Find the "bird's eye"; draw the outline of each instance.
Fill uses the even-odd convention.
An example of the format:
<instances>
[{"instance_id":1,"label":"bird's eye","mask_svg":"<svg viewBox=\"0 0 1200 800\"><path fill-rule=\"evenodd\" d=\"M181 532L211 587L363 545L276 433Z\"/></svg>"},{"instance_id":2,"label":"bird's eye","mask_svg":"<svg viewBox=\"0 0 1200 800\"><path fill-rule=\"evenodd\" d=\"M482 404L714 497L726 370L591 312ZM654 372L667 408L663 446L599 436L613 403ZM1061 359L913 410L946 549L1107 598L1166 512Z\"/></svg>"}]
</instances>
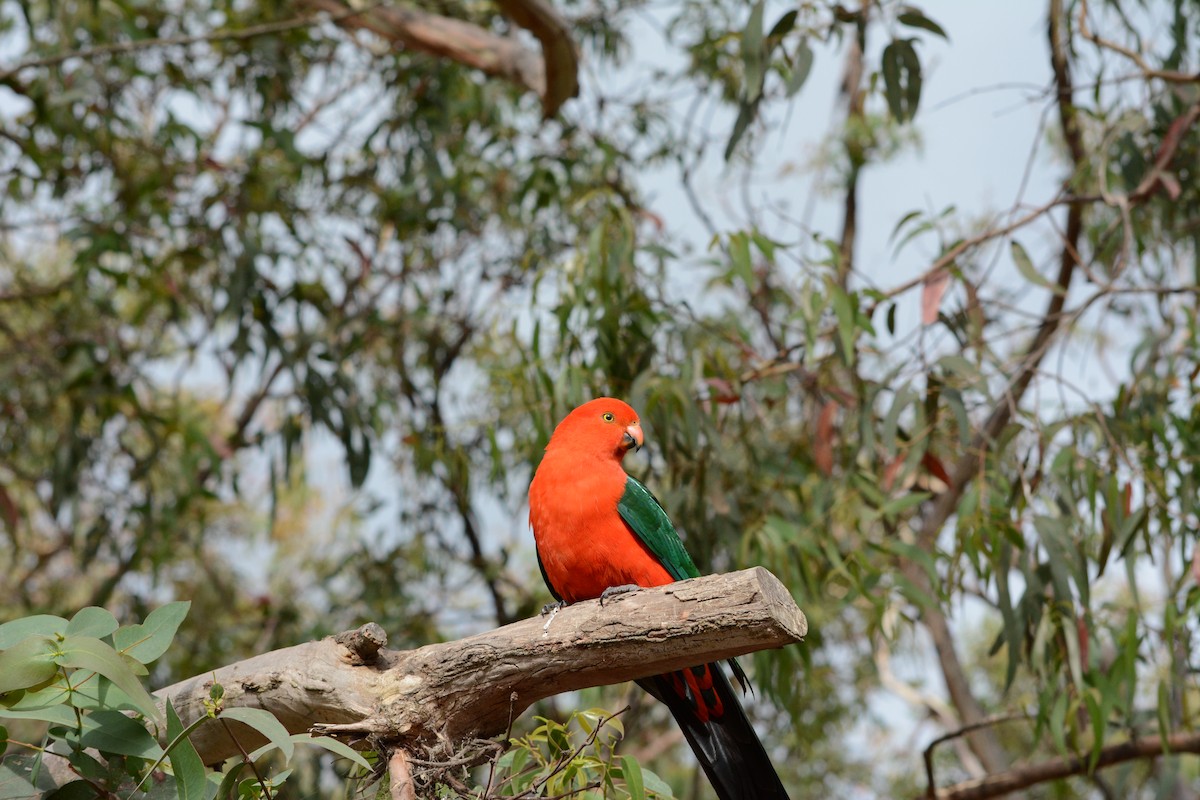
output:
<instances>
[{"instance_id":1,"label":"bird's eye","mask_svg":"<svg viewBox=\"0 0 1200 800\"><path fill-rule=\"evenodd\" d=\"M607 412L602 415L603 420L606 422L613 422L615 418L613 413Z\"/></svg>"}]
</instances>

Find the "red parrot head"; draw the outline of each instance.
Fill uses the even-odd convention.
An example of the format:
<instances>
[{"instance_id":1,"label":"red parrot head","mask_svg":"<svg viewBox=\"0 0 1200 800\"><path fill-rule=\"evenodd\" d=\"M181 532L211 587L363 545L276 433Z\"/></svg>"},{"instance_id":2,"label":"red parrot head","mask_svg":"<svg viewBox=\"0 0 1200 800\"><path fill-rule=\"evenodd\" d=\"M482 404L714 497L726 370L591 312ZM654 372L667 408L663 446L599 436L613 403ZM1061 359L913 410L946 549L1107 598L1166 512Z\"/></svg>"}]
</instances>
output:
<instances>
[{"instance_id":1,"label":"red parrot head","mask_svg":"<svg viewBox=\"0 0 1200 800\"><path fill-rule=\"evenodd\" d=\"M548 453L555 450L568 448L573 452L581 454L611 455L619 462L629 449L642 447L644 439L637 412L623 401L614 398L602 397L586 403L574 409L559 423L551 437L546 449Z\"/></svg>"}]
</instances>

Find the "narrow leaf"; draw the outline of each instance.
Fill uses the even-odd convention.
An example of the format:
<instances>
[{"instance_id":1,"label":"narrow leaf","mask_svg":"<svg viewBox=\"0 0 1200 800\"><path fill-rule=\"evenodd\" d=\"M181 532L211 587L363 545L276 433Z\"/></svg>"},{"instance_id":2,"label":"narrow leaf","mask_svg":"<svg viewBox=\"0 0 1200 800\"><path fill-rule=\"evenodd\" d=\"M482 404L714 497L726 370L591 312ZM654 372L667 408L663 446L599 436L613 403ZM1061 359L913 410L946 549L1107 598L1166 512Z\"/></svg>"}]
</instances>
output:
<instances>
[{"instance_id":1,"label":"narrow leaf","mask_svg":"<svg viewBox=\"0 0 1200 800\"><path fill-rule=\"evenodd\" d=\"M367 770L372 768L370 762L360 753L344 743L331 737L323 736L311 736L307 734L296 734L291 737L293 742L314 745L322 748L334 754L347 759Z\"/></svg>"},{"instance_id":2,"label":"narrow leaf","mask_svg":"<svg viewBox=\"0 0 1200 800\"><path fill-rule=\"evenodd\" d=\"M920 10L910 7L905 7L897 17L897 21L903 25L928 31L948 41L949 37L941 26L924 15Z\"/></svg>"},{"instance_id":3,"label":"narrow leaf","mask_svg":"<svg viewBox=\"0 0 1200 800\"><path fill-rule=\"evenodd\" d=\"M743 98L749 101L755 101L761 96L765 77L765 67L763 31L764 0L758 0L752 8L741 41L741 53L743 61L744 75Z\"/></svg>"},{"instance_id":4,"label":"narrow leaf","mask_svg":"<svg viewBox=\"0 0 1200 800\"><path fill-rule=\"evenodd\" d=\"M928 279L924 281L922 287L921 304L922 324L928 326L937 321L942 300L950 282L950 275L947 270L941 269Z\"/></svg>"},{"instance_id":5,"label":"narrow leaf","mask_svg":"<svg viewBox=\"0 0 1200 800\"><path fill-rule=\"evenodd\" d=\"M168 755L172 768L177 780L176 787L179 800L205 800L207 786L206 769L194 746L184 733L184 727L169 699L166 706L168 736L172 742Z\"/></svg>"},{"instance_id":6,"label":"narrow leaf","mask_svg":"<svg viewBox=\"0 0 1200 800\"><path fill-rule=\"evenodd\" d=\"M645 800L645 791L642 772L640 765L633 757L625 755L621 757L622 771L626 789L629 793L631 800Z\"/></svg>"},{"instance_id":7,"label":"narrow leaf","mask_svg":"<svg viewBox=\"0 0 1200 800\"><path fill-rule=\"evenodd\" d=\"M792 97L800 90L810 74L814 61L814 54L806 39L800 39L797 44L796 51L793 57L790 76L785 89L787 97Z\"/></svg>"},{"instance_id":8,"label":"narrow leaf","mask_svg":"<svg viewBox=\"0 0 1200 800\"><path fill-rule=\"evenodd\" d=\"M1013 260L1019 272L1030 282L1059 294L1063 293L1063 288L1053 281L1047 278L1038 271L1033 264L1026 250L1015 238L1011 243L1011 252Z\"/></svg>"},{"instance_id":9,"label":"narrow leaf","mask_svg":"<svg viewBox=\"0 0 1200 800\"><path fill-rule=\"evenodd\" d=\"M294 745L288 732L280 722L270 713L261 709L239 707L225 708L220 715L221 719L235 720L247 725L254 729L282 751L286 760L290 761L294 752Z\"/></svg>"},{"instance_id":10,"label":"narrow leaf","mask_svg":"<svg viewBox=\"0 0 1200 800\"><path fill-rule=\"evenodd\" d=\"M758 106L758 100L742 102L739 107L739 112L723 155L724 160L728 161L732 155L738 143L743 136L756 115Z\"/></svg>"}]
</instances>

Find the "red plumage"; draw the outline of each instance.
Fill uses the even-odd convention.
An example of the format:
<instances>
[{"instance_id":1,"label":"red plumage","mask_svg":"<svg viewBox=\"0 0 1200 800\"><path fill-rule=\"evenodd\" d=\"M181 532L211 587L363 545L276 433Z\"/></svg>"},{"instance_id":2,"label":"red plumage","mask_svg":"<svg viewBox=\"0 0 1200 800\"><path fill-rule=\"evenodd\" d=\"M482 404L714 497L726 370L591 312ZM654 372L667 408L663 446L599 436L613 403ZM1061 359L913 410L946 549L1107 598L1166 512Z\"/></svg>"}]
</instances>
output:
<instances>
[{"instance_id":1,"label":"red plumage","mask_svg":"<svg viewBox=\"0 0 1200 800\"><path fill-rule=\"evenodd\" d=\"M601 398L582 405L566 417L556 429L530 487L530 522L546 579L560 599L568 603L597 598L606 588L623 585L656 586L672 582L672 577L618 514L618 503L626 486L626 473L621 464L625 451L643 441L637 413L624 402L610 398Z\"/></svg>"},{"instance_id":2,"label":"red plumage","mask_svg":"<svg viewBox=\"0 0 1200 800\"><path fill-rule=\"evenodd\" d=\"M600 397L573 410L555 429L529 489L530 518L543 575L554 596L566 604L601 597L606 589L623 585L657 586L673 582L672 574L644 540L648 533L636 514L631 518L640 530L634 531L621 515L622 499L629 490L629 479L621 464L627 449L642 445L643 437L636 411L622 401ZM639 680L638 684L669 707L721 800L789 800L786 792L720 664L707 664ZM666 549L676 574L697 574L662 510L644 488L637 486L633 494L666 528ZM656 551L663 554L663 527L652 521ZM745 687L744 675L732 660L731 665Z\"/></svg>"}]
</instances>

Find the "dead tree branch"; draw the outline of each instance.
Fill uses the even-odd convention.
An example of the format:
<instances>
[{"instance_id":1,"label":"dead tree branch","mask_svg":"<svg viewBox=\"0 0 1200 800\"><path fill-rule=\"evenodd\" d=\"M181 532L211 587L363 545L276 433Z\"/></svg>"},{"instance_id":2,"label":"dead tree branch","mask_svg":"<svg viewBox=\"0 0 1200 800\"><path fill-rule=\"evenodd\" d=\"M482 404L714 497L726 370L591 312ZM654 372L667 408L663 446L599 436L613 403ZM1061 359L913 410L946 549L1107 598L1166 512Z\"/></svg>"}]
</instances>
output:
<instances>
[{"instance_id":1,"label":"dead tree branch","mask_svg":"<svg viewBox=\"0 0 1200 800\"><path fill-rule=\"evenodd\" d=\"M567 22L544 0L503 0L499 4L503 12L516 24L530 31L541 43L542 55L529 50L515 37L502 36L470 22L436 14L412 6L381 5L353 15L345 14L350 5L342 0L299 0L303 5L330 13L340 27L350 30L368 30L393 44L455 61L493 76L503 78L537 94L541 98L545 118L553 117L565 101L578 93L578 52Z\"/></svg>"},{"instance_id":2,"label":"dead tree branch","mask_svg":"<svg viewBox=\"0 0 1200 800\"><path fill-rule=\"evenodd\" d=\"M1004 772L960 783L937 791L933 796L940 800L987 800L1036 785L1072 776L1090 774L1088 756L1072 756L1021 766ZM1143 738L1103 747L1094 767L1098 769L1136 759L1152 759L1174 753L1200 753L1200 732L1176 733L1164 739L1157 736Z\"/></svg>"},{"instance_id":3,"label":"dead tree branch","mask_svg":"<svg viewBox=\"0 0 1200 800\"><path fill-rule=\"evenodd\" d=\"M312 731L403 747L503 733L511 718L536 701L558 693L625 681L800 641L808 631L805 618L781 583L765 569L756 568L723 575L714 575L620 596L601 605L596 601L575 604L547 617L528 619L468 638L409 651L378 650L371 658L375 635L333 637L267 653L161 689L155 695L164 702L169 698L186 725L205 714L204 702L214 681L224 687L224 705L263 708L273 713L290 732ZM190 738L206 763L216 763L239 751L220 724L205 723ZM259 741L251 730L231 722L243 744ZM371 645L351 650L347 645L365 638Z\"/></svg>"}]
</instances>

